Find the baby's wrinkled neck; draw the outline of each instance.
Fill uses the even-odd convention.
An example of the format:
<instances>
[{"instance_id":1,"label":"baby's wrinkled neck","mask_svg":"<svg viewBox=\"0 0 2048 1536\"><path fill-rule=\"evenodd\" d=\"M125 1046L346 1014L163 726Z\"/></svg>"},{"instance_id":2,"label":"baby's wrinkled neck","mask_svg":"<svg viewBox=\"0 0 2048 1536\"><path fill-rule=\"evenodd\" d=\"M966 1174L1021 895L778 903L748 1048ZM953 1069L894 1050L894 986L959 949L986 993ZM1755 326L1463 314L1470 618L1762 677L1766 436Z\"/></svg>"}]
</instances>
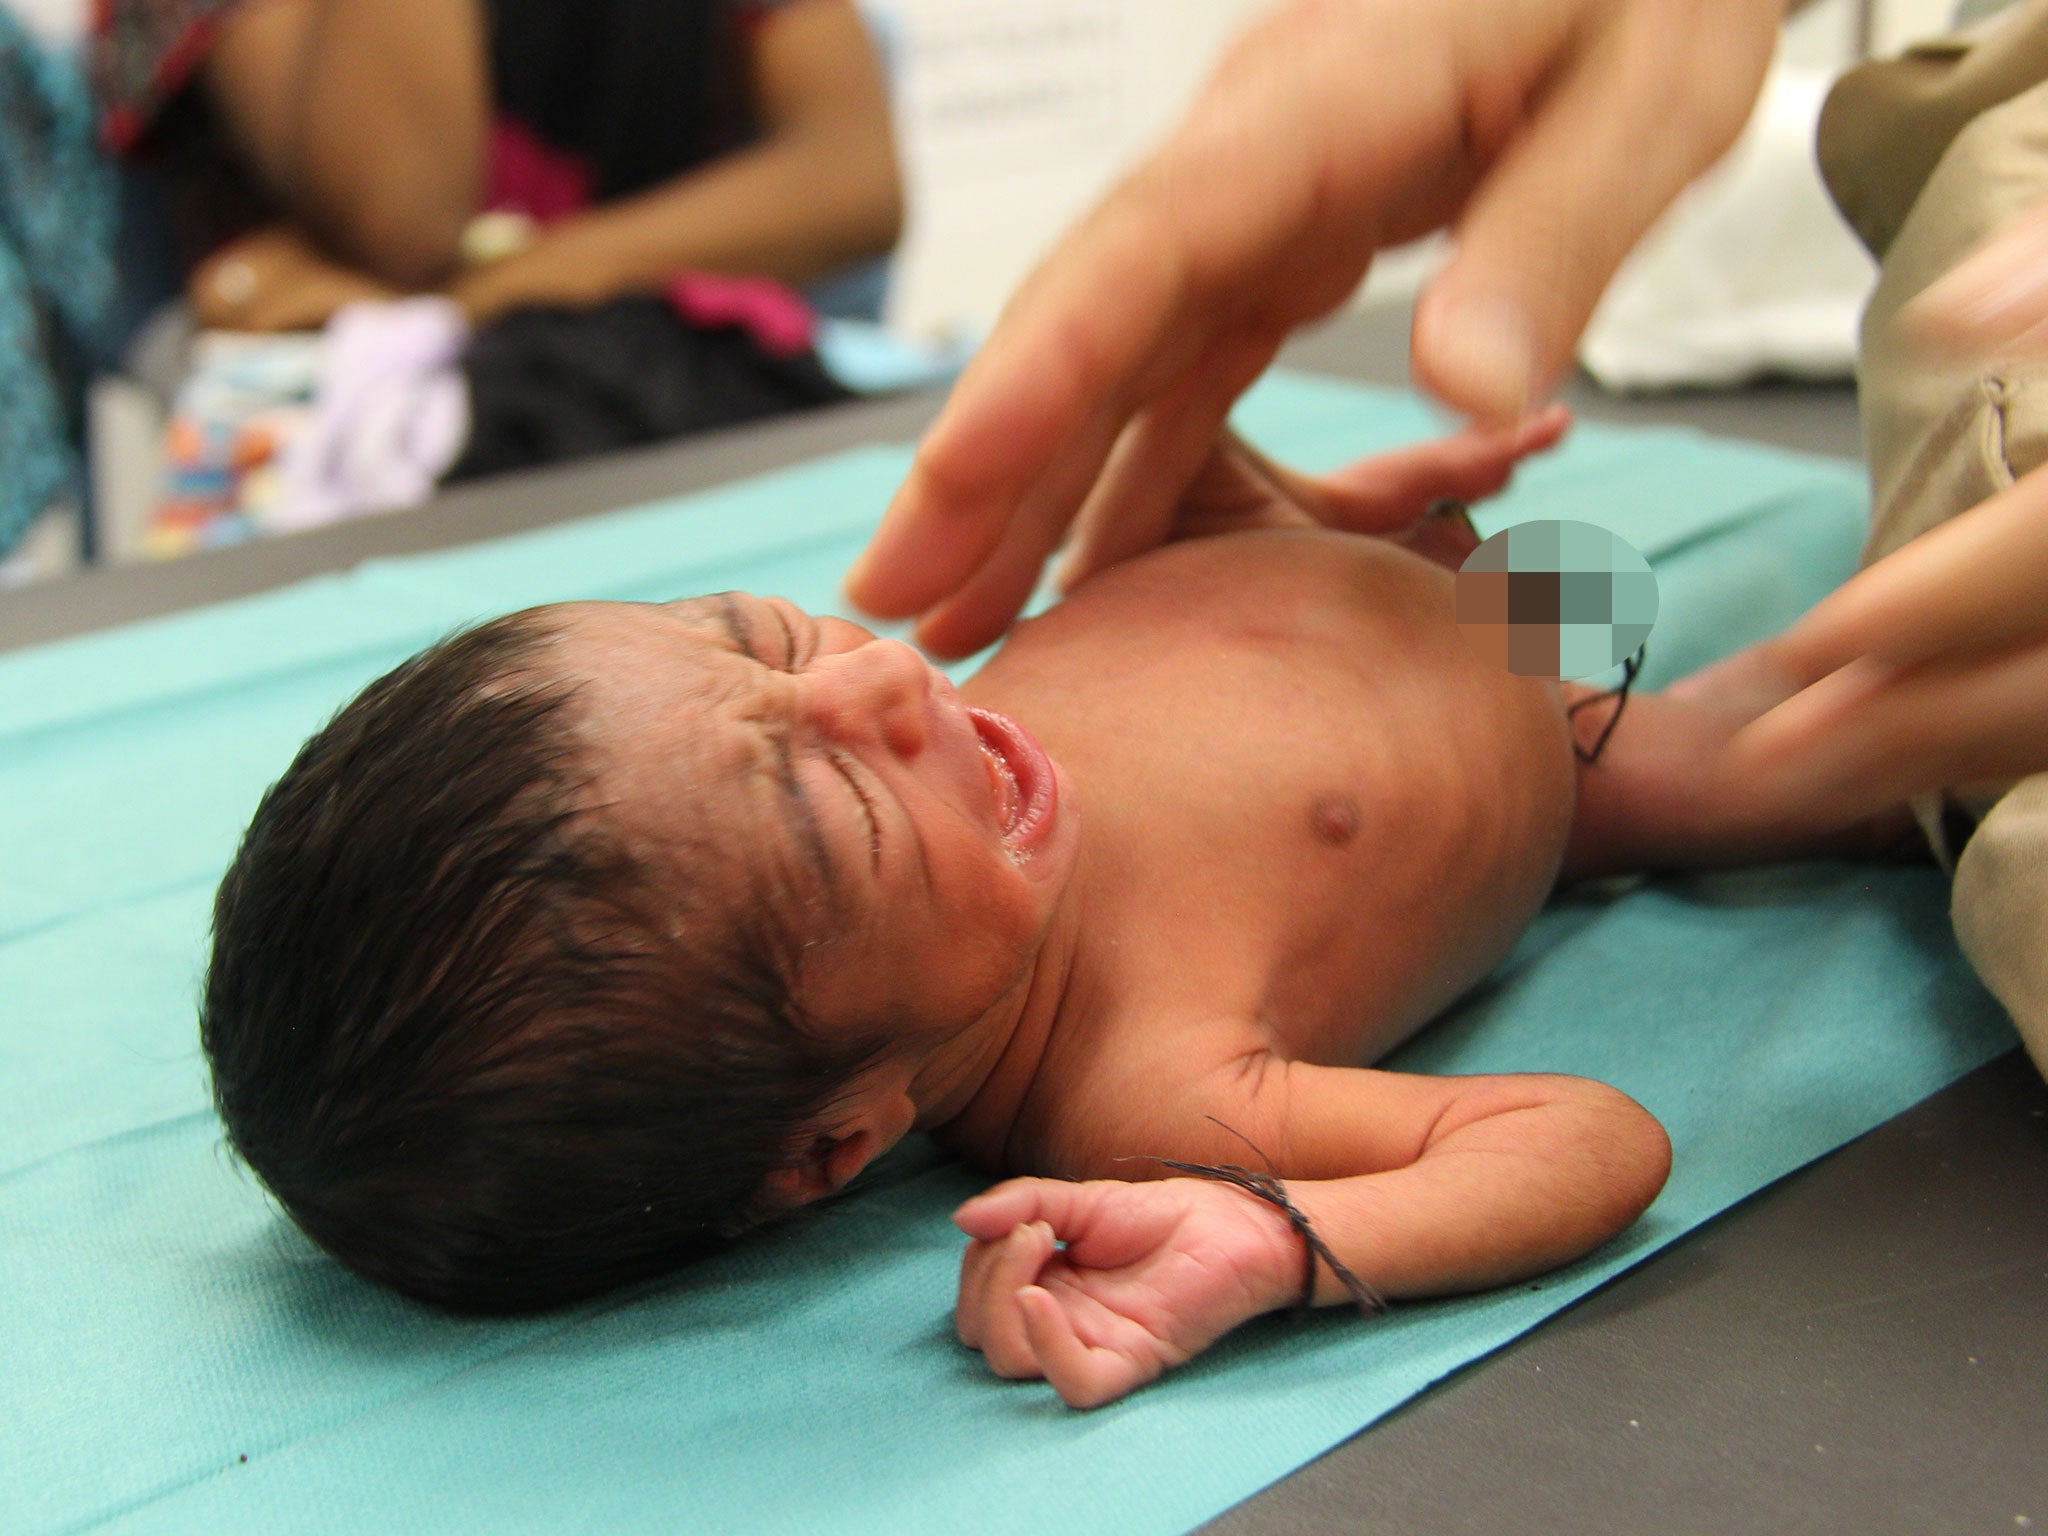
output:
<instances>
[{"instance_id":1,"label":"baby's wrinkled neck","mask_svg":"<svg viewBox=\"0 0 2048 1536\"><path fill-rule=\"evenodd\" d=\"M1008 1168L1007 1150L1018 1118L1035 1082L1073 981L1082 933L1080 880L1069 881L1043 937L1018 984L978 1022L934 1053L918 1080L932 1086L920 1103L919 1125L987 1170Z\"/></svg>"}]
</instances>

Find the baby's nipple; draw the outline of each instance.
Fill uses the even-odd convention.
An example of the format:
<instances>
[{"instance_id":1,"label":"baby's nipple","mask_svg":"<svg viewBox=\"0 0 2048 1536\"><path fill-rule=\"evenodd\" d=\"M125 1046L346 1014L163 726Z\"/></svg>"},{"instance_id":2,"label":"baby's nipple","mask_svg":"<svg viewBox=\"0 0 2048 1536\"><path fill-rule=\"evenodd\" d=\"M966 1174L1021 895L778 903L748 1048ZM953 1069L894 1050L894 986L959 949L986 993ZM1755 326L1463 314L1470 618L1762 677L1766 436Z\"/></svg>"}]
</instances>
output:
<instances>
[{"instance_id":1,"label":"baby's nipple","mask_svg":"<svg viewBox=\"0 0 2048 1536\"><path fill-rule=\"evenodd\" d=\"M1361 818L1357 802L1350 796L1333 794L1319 797L1310 810L1310 826L1312 834L1319 843L1332 848L1344 847L1354 840L1360 830Z\"/></svg>"}]
</instances>

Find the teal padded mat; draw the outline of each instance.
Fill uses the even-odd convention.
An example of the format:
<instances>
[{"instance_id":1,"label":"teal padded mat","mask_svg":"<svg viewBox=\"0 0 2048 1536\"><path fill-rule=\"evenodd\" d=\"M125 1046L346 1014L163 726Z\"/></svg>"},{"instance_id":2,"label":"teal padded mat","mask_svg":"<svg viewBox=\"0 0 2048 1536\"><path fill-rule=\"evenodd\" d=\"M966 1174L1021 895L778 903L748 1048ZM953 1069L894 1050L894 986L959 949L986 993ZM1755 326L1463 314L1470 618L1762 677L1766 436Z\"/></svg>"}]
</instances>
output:
<instances>
[{"instance_id":1,"label":"teal padded mat","mask_svg":"<svg viewBox=\"0 0 2048 1536\"><path fill-rule=\"evenodd\" d=\"M211 889L256 798L303 737L362 684L458 622L567 597L658 598L731 586L774 591L823 609L908 461L903 447L872 447L688 499L356 572L0 660L0 1528L10 1532L735 1532L1180 1531L1231 1505L1765 1184L1900 1111L2012 1044L2009 1030L1955 953L1933 871L1819 865L1669 881L1556 903L1493 979L1402 1056L1414 1070L1579 1072L1618 1084L1659 1114L1677 1145L1674 1179L1646 1219L1602 1253L1534 1285L1449 1303L1405 1305L1373 1324L1338 1315L1260 1322L1156 1387L1092 1415L1066 1412L1043 1385L997 1383L950 1335L958 1241L947 1212L980 1181L921 1142L899 1150L849 1202L661 1285L545 1318L504 1324L448 1320L347 1277L295 1234L225 1154L208 1102L193 1020ZM1864 527L1863 481L1854 466L1681 433L1584 427L1481 520L1486 532L1519 517L1578 517L1609 524L1652 556L1664 591L1651 680L1668 679L1785 623L1851 569ZM1246 401L1241 422L1277 456L1315 469L1437 428L1410 398L1278 375Z\"/></svg>"}]
</instances>

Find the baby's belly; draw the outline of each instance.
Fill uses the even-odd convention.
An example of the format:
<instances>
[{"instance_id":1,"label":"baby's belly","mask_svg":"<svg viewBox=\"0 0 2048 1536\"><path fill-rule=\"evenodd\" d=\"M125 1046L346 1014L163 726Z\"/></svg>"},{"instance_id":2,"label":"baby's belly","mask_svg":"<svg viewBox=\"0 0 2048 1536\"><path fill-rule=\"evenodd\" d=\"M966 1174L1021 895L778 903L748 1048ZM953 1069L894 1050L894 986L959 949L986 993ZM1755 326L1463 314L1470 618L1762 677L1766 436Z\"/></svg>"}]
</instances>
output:
<instances>
[{"instance_id":1,"label":"baby's belly","mask_svg":"<svg viewBox=\"0 0 2048 1536\"><path fill-rule=\"evenodd\" d=\"M1263 785L1258 827L1200 848L1174 850L1155 868L1134 867L1104 881L1148 940L1131 946L1132 959L1156 976L1137 990L1177 1000L1176 1014L1213 1010L1254 1020L1284 1057L1361 1065L1391 1050L1486 976L1515 945L1553 886L1569 827L1569 802L1549 809L1529 800L1429 818L1404 799L1371 804L1375 788L1333 773L1314 782ZM1171 884L1171 899L1145 897Z\"/></svg>"}]
</instances>

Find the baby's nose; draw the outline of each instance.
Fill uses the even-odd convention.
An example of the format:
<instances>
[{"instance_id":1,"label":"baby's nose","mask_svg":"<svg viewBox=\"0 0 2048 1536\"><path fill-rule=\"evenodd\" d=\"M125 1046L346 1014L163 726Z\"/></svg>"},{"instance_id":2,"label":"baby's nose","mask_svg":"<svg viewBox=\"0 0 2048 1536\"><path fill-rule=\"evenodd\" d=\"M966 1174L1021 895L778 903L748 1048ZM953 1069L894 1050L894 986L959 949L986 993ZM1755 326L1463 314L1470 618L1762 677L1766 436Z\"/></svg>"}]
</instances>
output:
<instances>
[{"instance_id":1,"label":"baby's nose","mask_svg":"<svg viewBox=\"0 0 2048 1536\"><path fill-rule=\"evenodd\" d=\"M913 756L924 744L933 673L916 649L900 641L876 639L827 659L814 670L821 684L816 693L820 726L839 739L879 736L899 756Z\"/></svg>"}]
</instances>

